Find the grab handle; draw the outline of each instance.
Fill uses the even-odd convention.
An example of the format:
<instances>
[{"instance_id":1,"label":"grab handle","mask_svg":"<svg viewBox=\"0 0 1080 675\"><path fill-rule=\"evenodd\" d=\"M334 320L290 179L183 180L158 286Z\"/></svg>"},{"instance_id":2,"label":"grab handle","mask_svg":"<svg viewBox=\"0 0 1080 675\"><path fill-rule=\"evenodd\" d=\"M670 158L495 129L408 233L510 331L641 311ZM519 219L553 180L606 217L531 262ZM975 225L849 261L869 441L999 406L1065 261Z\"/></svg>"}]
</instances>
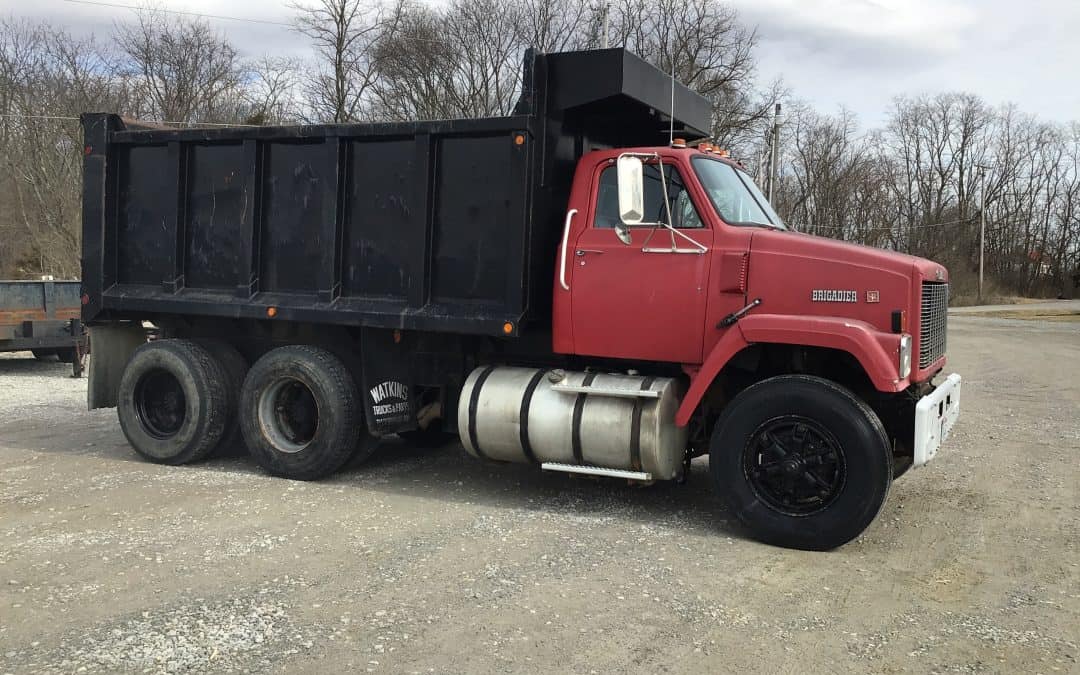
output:
<instances>
[{"instance_id":1,"label":"grab handle","mask_svg":"<svg viewBox=\"0 0 1080 675\"><path fill-rule=\"evenodd\" d=\"M570 209L567 214L564 227L564 231L562 241L560 268L560 284L564 290L569 291L570 287L566 281L566 260L569 232L573 216L577 213L578 209Z\"/></svg>"}]
</instances>

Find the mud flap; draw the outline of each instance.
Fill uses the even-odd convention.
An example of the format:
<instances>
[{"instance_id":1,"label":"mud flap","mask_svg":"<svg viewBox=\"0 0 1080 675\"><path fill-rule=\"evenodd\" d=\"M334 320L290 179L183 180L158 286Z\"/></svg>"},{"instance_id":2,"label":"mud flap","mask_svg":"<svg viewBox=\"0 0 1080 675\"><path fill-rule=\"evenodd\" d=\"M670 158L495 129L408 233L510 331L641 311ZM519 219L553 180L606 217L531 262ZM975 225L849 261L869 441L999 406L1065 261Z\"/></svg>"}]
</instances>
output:
<instances>
[{"instance_id":1,"label":"mud flap","mask_svg":"<svg viewBox=\"0 0 1080 675\"><path fill-rule=\"evenodd\" d=\"M97 325L89 329L93 353L90 361L87 393L89 410L116 407L117 403L119 384L125 368L134 350L146 342L146 330L138 323Z\"/></svg>"},{"instance_id":2,"label":"mud flap","mask_svg":"<svg viewBox=\"0 0 1080 675\"><path fill-rule=\"evenodd\" d=\"M382 436L416 428L411 359L415 347L414 340L408 333L395 331L382 329L363 329L361 340L361 374L366 425L371 435Z\"/></svg>"}]
</instances>

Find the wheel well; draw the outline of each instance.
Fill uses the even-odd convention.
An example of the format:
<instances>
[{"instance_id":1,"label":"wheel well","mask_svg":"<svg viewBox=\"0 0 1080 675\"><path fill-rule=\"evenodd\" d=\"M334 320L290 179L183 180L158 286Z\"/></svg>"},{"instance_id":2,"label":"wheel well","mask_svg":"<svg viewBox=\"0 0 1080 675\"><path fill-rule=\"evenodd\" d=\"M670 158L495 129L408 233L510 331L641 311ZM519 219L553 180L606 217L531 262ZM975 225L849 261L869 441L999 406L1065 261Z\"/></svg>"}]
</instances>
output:
<instances>
[{"instance_id":1,"label":"wheel well","mask_svg":"<svg viewBox=\"0 0 1080 675\"><path fill-rule=\"evenodd\" d=\"M696 432L706 435L693 443L695 448L706 447L708 436L723 407L743 390L760 381L775 376L793 374L815 375L834 382L849 390L862 400L872 404L877 393L869 377L854 356L841 350L821 347L773 343L756 343L748 346L732 357L718 374L703 398L694 416L696 423L692 425Z\"/></svg>"},{"instance_id":2,"label":"wheel well","mask_svg":"<svg viewBox=\"0 0 1080 675\"><path fill-rule=\"evenodd\" d=\"M869 399L875 390L870 379L855 357L847 352L830 348L783 344L755 344L747 347L735 355L720 372L717 381L731 397L754 383L773 376L789 374L804 374L818 376L840 384L865 400Z\"/></svg>"},{"instance_id":3,"label":"wheel well","mask_svg":"<svg viewBox=\"0 0 1080 675\"><path fill-rule=\"evenodd\" d=\"M771 343L756 343L745 348L732 357L716 377L695 415L699 423L697 427L709 433L724 406L746 388L767 378L790 374L801 374L818 376L843 386L869 405L880 418L897 454L907 454L910 450L911 422L913 418L911 398L906 392L892 394L877 391L868 375L854 356L842 350L820 347Z\"/></svg>"}]
</instances>

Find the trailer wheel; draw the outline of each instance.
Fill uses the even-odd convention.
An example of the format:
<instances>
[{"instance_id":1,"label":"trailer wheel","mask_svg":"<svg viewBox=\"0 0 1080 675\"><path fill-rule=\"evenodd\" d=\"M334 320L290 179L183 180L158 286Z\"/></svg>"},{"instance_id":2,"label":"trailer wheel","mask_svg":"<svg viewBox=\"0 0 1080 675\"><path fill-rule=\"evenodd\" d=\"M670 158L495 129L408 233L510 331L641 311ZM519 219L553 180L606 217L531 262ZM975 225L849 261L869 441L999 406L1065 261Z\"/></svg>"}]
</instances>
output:
<instances>
[{"instance_id":1,"label":"trailer wheel","mask_svg":"<svg viewBox=\"0 0 1080 675\"><path fill-rule=\"evenodd\" d=\"M37 361L49 361L58 354L56 350L48 349L32 349L32 354Z\"/></svg>"},{"instance_id":2,"label":"trailer wheel","mask_svg":"<svg viewBox=\"0 0 1080 675\"><path fill-rule=\"evenodd\" d=\"M228 399L225 385L226 377L222 367L205 348L191 341L168 339L149 342L137 348L124 370L119 387L117 408L121 429L137 453L153 462L176 465L203 459L217 446L226 431L228 416Z\"/></svg>"},{"instance_id":3,"label":"trailer wheel","mask_svg":"<svg viewBox=\"0 0 1080 675\"><path fill-rule=\"evenodd\" d=\"M875 413L849 391L825 379L800 374L769 378L742 391L725 409L715 426L710 445L710 467L716 486L734 514L756 538L769 544L807 550L830 550L855 538L873 521L886 499L892 479L893 459L884 428Z\"/></svg>"},{"instance_id":4,"label":"trailer wheel","mask_svg":"<svg viewBox=\"0 0 1080 675\"><path fill-rule=\"evenodd\" d=\"M206 339L197 341L214 356L222 367L225 375L224 384L228 402L227 407L229 421L226 432L214 452L227 453L235 449L246 449L238 415L241 388L249 368L247 360L234 346L223 340L213 339Z\"/></svg>"},{"instance_id":5,"label":"trailer wheel","mask_svg":"<svg viewBox=\"0 0 1080 675\"><path fill-rule=\"evenodd\" d=\"M72 365L78 356L77 351L75 347L58 348L55 352L60 362Z\"/></svg>"},{"instance_id":6,"label":"trailer wheel","mask_svg":"<svg viewBox=\"0 0 1080 675\"><path fill-rule=\"evenodd\" d=\"M346 462L357 446L362 422L359 393L351 374L338 358L326 350L314 346L294 345L274 349L258 360L249 371L241 391L240 420L243 434L252 455L261 466L271 473L299 480L314 480L334 472Z\"/></svg>"}]
</instances>

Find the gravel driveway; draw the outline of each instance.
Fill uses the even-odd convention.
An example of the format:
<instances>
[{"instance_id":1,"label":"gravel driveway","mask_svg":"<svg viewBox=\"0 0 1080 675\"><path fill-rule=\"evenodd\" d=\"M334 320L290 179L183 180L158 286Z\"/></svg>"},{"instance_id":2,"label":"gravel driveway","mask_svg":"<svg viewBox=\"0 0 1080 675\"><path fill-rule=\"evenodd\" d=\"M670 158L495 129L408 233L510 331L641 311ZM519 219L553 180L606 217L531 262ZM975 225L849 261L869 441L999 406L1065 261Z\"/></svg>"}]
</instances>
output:
<instances>
[{"instance_id":1,"label":"gravel driveway","mask_svg":"<svg viewBox=\"0 0 1080 675\"><path fill-rule=\"evenodd\" d=\"M640 488L537 472L528 466L484 465L466 457L459 445L426 452L392 441L366 466L351 466L324 483L300 483L266 477L240 453L180 469L143 463L127 447L112 410L85 412L85 380L71 380L67 366L0 354L0 673L250 671L437 673L518 672L1077 672L1080 598L1080 325L954 316L949 337L950 368L964 374L964 409L953 436L935 462L898 480L879 519L859 540L827 554L776 549L747 540L711 493L706 461L695 462L688 484Z\"/></svg>"}]
</instances>

